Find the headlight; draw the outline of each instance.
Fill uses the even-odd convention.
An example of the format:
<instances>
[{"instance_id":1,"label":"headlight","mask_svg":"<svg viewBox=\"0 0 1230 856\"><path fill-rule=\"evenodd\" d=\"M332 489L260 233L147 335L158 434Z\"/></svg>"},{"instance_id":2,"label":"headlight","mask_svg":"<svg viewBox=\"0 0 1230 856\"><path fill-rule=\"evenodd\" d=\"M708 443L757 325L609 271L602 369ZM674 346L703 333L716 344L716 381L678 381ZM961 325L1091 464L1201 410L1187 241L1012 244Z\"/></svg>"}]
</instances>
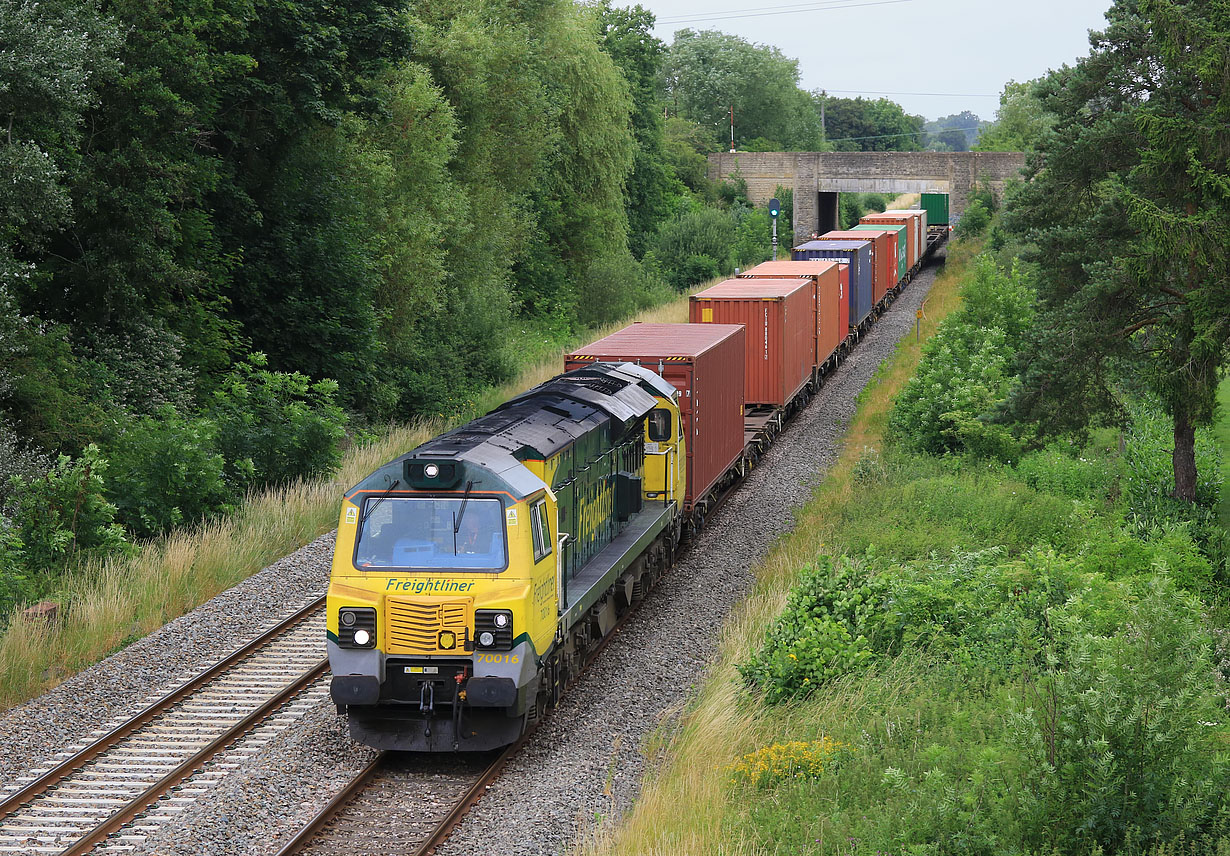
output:
<instances>
[{"instance_id":1,"label":"headlight","mask_svg":"<svg viewBox=\"0 0 1230 856\"><path fill-rule=\"evenodd\" d=\"M475 636L477 647L481 648L499 650L511 650L514 637L512 612L508 610L478 609L475 613Z\"/></svg>"},{"instance_id":2,"label":"headlight","mask_svg":"<svg viewBox=\"0 0 1230 856\"><path fill-rule=\"evenodd\" d=\"M439 467L435 464L427 464L424 468L424 475L428 478L436 478L439 474Z\"/></svg>"},{"instance_id":3,"label":"headlight","mask_svg":"<svg viewBox=\"0 0 1230 856\"><path fill-rule=\"evenodd\" d=\"M338 643L340 647L349 648L367 648L374 647L376 634L376 609L369 607L341 607L338 614Z\"/></svg>"}]
</instances>

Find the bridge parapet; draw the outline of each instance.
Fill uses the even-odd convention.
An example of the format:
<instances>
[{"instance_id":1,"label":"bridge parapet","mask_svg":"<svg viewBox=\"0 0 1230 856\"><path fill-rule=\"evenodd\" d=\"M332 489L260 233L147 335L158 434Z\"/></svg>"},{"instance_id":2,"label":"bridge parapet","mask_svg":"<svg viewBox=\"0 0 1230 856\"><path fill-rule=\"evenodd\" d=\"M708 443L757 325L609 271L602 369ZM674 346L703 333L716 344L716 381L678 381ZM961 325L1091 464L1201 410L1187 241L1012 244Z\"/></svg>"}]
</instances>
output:
<instances>
[{"instance_id":1,"label":"bridge parapet","mask_svg":"<svg viewBox=\"0 0 1230 856\"><path fill-rule=\"evenodd\" d=\"M999 197L1007 180L1018 176L1025 164L1025 154L1016 152L924 152L728 153L709 154L708 177L713 180L723 180L738 175L747 182L749 199L759 205L765 204L779 186L792 187L794 192L794 234L798 240L819 229L822 219L827 219L831 211L833 198L827 197L822 201L821 195L842 192L881 192L894 194L933 191L950 193L950 211L955 217L964 211L970 193L979 181L985 181Z\"/></svg>"}]
</instances>

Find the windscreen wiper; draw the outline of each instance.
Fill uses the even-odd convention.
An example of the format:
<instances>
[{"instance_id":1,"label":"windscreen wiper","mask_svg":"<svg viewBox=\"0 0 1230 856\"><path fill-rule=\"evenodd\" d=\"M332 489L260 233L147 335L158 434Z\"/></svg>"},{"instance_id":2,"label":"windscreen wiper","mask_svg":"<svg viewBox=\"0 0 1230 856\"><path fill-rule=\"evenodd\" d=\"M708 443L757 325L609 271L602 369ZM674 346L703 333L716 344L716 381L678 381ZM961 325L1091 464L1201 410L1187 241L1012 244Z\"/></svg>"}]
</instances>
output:
<instances>
[{"instance_id":1,"label":"windscreen wiper","mask_svg":"<svg viewBox=\"0 0 1230 856\"><path fill-rule=\"evenodd\" d=\"M453 535L454 555L458 556L457 541L457 537L468 500L474 481L468 479L465 492L461 506L458 512L454 512L453 517Z\"/></svg>"},{"instance_id":2,"label":"windscreen wiper","mask_svg":"<svg viewBox=\"0 0 1230 856\"><path fill-rule=\"evenodd\" d=\"M361 534L365 522L380 504L400 485L400 479L395 479L386 490L385 492L380 495L372 505L367 508L361 516L359 522L359 530Z\"/></svg>"}]
</instances>

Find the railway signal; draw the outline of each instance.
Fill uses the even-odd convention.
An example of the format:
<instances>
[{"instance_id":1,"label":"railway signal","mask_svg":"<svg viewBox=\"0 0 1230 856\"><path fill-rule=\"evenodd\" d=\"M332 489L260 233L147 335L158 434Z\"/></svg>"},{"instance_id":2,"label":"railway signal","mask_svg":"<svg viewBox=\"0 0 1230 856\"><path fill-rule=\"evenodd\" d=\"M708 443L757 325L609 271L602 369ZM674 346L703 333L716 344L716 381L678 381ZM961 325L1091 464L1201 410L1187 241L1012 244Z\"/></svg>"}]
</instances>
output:
<instances>
[{"instance_id":1,"label":"railway signal","mask_svg":"<svg viewBox=\"0 0 1230 856\"><path fill-rule=\"evenodd\" d=\"M775 196L769 200L768 208L772 221L772 236L771 243L773 260L777 261L777 248L778 244L777 231L777 220L781 211L781 203Z\"/></svg>"}]
</instances>

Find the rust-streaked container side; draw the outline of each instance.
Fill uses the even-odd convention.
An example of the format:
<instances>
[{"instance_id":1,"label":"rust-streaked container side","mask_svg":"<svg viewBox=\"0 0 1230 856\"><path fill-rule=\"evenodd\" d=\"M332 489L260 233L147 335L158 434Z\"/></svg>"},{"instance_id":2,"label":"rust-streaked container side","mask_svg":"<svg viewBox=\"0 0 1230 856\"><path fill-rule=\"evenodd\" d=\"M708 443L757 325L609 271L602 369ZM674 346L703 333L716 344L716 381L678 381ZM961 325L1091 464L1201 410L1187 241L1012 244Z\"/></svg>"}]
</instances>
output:
<instances>
[{"instance_id":1,"label":"rust-streaked container side","mask_svg":"<svg viewBox=\"0 0 1230 856\"><path fill-rule=\"evenodd\" d=\"M869 225L893 225L903 227L906 238L906 266L907 270L913 267L920 257L922 249L919 240L918 218L913 215L896 212L885 212L866 215L860 219L860 224Z\"/></svg>"},{"instance_id":2,"label":"rust-streaked container side","mask_svg":"<svg viewBox=\"0 0 1230 856\"><path fill-rule=\"evenodd\" d=\"M739 458L744 448L744 384L746 335L743 326L723 324L636 323L565 356L565 372L599 361L631 362L655 371L680 391L680 411L686 438L687 480L684 510L690 512L696 500L703 497Z\"/></svg>"},{"instance_id":3,"label":"rust-streaked container side","mask_svg":"<svg viewBox=\"0 0 1230 856\"><path fill-rule=\"evenodd\" d=\"M745 385L745 404L753 405L785 406L811 379L816 346L816 309L815 282L810 279L731 279L691 296L689 320L693 323L743 323L747 329Z\"/></svg>"},{"instance_id":4,"label":"rust-streaked container side","mask_svg":"<svg viewBox=\"0 0 1230 856\"><path fill-rule=\"evenodd\" d=\"M835 230L820 236L820 241L837 241L868 240L872 242L872 305L877 304L895 284L896 253L895 248L895 234L886 230L875 231Z\"/></svg>"},{"instance_id":5,"label":"rust-streaked container side","mask_svg":"<svg viewBox=\"0 0 1230 856\"><path fill-rule=\"evenodd\" d=\"M801 261L782 260L765 262L746 271L740 278L778 278L799 276L813 279L816 285L817 307L818 311L815 367L823 366L845 337L849 323L842 320L841 304L845 301L845 291L842 287L838 261L816 259ZM844 316L848 319L848 306Z\"/></svg>"}]
</instances>

